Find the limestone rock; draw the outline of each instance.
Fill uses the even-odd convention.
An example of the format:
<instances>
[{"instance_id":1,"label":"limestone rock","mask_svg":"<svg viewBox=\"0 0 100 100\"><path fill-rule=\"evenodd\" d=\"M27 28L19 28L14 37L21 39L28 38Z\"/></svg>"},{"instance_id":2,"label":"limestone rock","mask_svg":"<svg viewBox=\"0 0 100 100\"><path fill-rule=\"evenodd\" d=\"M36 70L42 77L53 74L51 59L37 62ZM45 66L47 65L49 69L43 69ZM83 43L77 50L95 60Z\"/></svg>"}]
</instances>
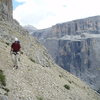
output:
<instances>
[{"instance_id":1,"label":"limestone rock","mask_svg":"<svg viewBox=\"0 0 100 100\"><path fill-rule=\"evenodd\" d=\"M33 32L33 36L37 38L48 50L48 51L51 55L57 64L61 66L63 68L75 75L79 77L83 80L87 82L92 88L98 91L100 87L100 76L99 78L100 72L100 55L100 50L99 46L100 42L100 16L93 16L95 17L91 17L84 19L76 20L68 22L55 25L47 29L39 30Z\"/></svg>"},{"instance_id":2,"label":"limestone rock","mask_svg":"<svg viewBox=\"0 0 100 100\"><path fill-rule=\"evenodd\" d=\"M12 17L12 10L13 12L12 4L12 0L0 0L0 20L6 20L11 21Z\"/></svg>"}]
</instances>

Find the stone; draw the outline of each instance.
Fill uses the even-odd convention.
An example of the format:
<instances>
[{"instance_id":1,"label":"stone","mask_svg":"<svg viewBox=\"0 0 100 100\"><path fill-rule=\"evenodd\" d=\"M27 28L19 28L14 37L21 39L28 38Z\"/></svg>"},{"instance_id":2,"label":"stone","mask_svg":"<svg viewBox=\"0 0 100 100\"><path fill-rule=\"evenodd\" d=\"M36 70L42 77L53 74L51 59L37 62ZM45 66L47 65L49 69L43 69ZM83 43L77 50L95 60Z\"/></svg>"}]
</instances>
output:
<instances>
[{"instance_id":1,"label":"stone","mask_svg":"<svg viewBox=\"0 0 100 100\"><path fill-rule=\"evenodd\" d=\"M49 53L58 65L80 78L86 82L94 89L98 91L100 87L100 76L99 78L100 72L99 68L100 62L100 50L99 46L100 42L100 16L93 16L95 17L91 17L83 19L76 20L59 24L58 24L46 29L33 31L33 36L37 38L47 49Z\"/></svg>"},{"instance_id":2,"label":"stone","mask_svg":"<svg viewBox=\"0 0 100 100\"><path fill-rule=\"evenodd\" d=\"M10 20L12 19L12 13L13 9L12 4L12 0L0 0L0 20L7 20L5 21Z\"/></svg>"},{"instance_id":3,"label":"stone","mask_svg":"<svg viewBox=\"0 0 100 100\"><path fill-rule=\"evenodd\" d=\"M1 95L0 96L0 100L9 100L7 96Z\"/></svg>"}]
</instances>

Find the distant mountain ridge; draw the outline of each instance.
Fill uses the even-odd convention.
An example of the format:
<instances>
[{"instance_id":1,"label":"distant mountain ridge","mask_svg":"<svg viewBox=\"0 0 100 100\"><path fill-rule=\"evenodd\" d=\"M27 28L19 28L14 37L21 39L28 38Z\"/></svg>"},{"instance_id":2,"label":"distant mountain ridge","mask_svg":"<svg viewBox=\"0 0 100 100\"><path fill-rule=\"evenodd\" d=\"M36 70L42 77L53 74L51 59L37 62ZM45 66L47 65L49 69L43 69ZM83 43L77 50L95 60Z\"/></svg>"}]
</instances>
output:
<instances>
[{"instance_id":1,"label":"distant mountain ridge","mask_svg":"<svg viewBox=\"0 0 100 100\"><path fill-rule=\"evenodd\" d=\"M100 65L100 50L99 46L100 42L100 16L94 16L88 18L75 20L59 24L57 24L47 29L39 30L33 32L33 36L39 39L40 42L47 48L49 52L52 56L57 64L61 66L63 68L67 70L75 75L79 77L83 80L87 82L90 86L98 91L100 91L100 69L99 71Z\"/></svg>"},{"instance_id":2,"label":"distant mountain ridge","mask_svg":"<svg viewBox=\"0 0 100 100\"><path fill-rule=\"evenodd\" d=\"M26 25L22 27L29 32L31 35L33 32L34 31L39 30L31 25Z\"/></svg>"},{"instance_id":3,"label":"distant mountain ridge","mask_svg":"<svg viewBox=\"0 0 100 100\"><path fill-rule=\"evenodd\" d=\"M66 35L77 35L86 32L94 33L97 34L97 33L100 33L100 26L99 23L100 23L100 16L94 16L94 17L85 18L85 19L78 19L78 20L73 20L73 21L65 22L65 23L60 23L60 24L57 24L51 27L46 29L38 30L36 32L33 33L34 36L36 36L38 38L38 35L41 35L42 34L42 36L40 37L39 38L42 38L42 36L44 36L43 38L52 38L52 37L57 37L57 38L60 38ZM45 36L44 36L45 33ZM43 33L43 34L42 33Z\"/></svg>"}]
</instances>

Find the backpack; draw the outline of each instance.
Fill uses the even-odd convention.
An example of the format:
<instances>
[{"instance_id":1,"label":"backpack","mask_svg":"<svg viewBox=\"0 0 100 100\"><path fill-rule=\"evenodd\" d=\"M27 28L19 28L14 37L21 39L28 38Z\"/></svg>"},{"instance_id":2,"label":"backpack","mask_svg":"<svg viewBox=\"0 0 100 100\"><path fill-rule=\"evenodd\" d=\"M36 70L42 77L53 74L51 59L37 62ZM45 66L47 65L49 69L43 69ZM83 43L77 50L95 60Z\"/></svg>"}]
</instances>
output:
<instances>
[{"instance_id":1,"label":"backpack","mask_svg":"<svg viewBox=\"0 0 100 100\"><path fill-rule=\"evenodd\" d=\"M21 50L20 49L21 47L19 42L18 41L13 43L12 43L11 47L13 52L17 52Z\"/></svg>"}]
</instances>

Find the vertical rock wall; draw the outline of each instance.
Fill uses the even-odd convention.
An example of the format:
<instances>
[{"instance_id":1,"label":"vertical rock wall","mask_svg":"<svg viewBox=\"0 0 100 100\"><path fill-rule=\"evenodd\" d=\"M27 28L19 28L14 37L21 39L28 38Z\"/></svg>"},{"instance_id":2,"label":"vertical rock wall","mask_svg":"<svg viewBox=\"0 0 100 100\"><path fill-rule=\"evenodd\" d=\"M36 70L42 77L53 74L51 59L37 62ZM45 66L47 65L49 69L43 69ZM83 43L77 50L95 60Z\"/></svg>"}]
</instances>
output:
<instances>
[{"instance_id":1,"label":"vertical rock wall","mask_svg":"<svg viewBox=\"0 0 100 100\"><path fill-rule=\"evenodd\" d=\"M37 37L40 41L43 45L44 44L48 51L52 56L57 64L61 66L63 68L67 70L73 74L79 77L83 80L85 81L92 87L98 91L98 90L100 87L100 49L100 16L95 16L93 17L92 17L84 19L76 20L64 23L55 25L48 29L40 30L37 31L33 33L33 36Z\"/></svg>"},{"instance_id":2,"label":"vertical rock wall","mask_svg":"<svg viewBox=\"0 0 100 100\"><path fill-rule=\"evenodd\" d=\"M0 20L3 20L7 21L5 20L10 21L12 18L12 13L13 9L12 4L12 0L0 0Z\"/></svg>"}]
</instances>

